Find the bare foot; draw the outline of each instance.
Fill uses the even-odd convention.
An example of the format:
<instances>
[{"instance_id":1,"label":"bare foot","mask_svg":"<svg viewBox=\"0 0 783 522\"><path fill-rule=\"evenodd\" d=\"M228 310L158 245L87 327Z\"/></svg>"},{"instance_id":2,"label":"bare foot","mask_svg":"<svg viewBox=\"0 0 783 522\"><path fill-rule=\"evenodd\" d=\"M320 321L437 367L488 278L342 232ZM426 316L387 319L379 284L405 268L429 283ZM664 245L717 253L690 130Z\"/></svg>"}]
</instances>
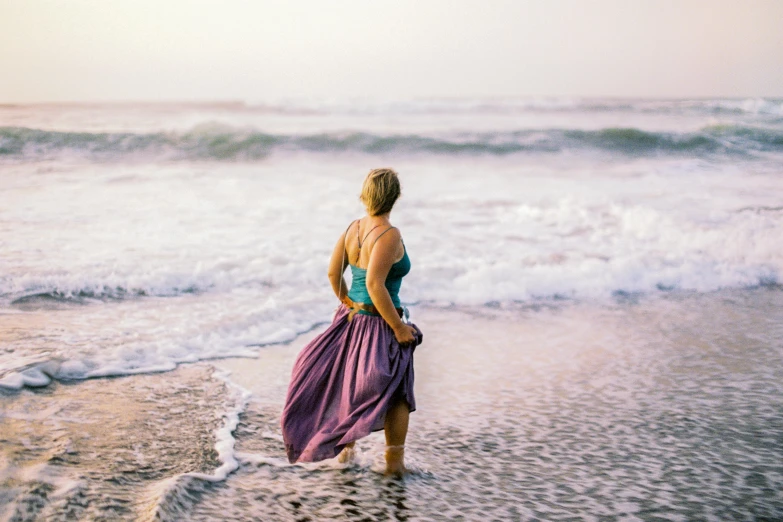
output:
<instances>
[{"instance_id":1,"label":"bare foot","mask_svg":"<svg viewBox=\"0 0 783 522\"><path fill-rule=\"evenodd\" d=\"M355 443L351 442L345 446L338 456L337 459L339 463L349 463L353 461L355 457L355 448L354 450Z\"/></svg>"},{"instance_id":2,"label":"bare foot","mask_svg":"<svg viewBox=\"0 0 783 522\"><path fill-rule=\"evenodd\" d=\"M404 465L404 446L387 446L385 455L386 463L386 468L385 475L397 477L402 477L407 471Z\"/></svg>"}]
</instances>

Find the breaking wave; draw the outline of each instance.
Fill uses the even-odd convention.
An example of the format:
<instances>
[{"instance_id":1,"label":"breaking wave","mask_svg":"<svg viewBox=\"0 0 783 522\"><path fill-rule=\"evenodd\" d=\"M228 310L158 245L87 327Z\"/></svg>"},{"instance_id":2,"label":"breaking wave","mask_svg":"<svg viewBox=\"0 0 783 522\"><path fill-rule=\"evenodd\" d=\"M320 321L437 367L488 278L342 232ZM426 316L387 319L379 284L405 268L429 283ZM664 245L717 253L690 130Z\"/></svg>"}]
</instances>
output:
<instances>
[{"instance_id":1,"label":"breaking wave","mask_svg":"<svg viewBox=\"0 0 783 522\"><path fill-rule=\"evenodd\" d=\"M394 154L469 155L504 155L524 153L556 153L568 151L593 151L635 155L670 155L675 154L702 155L719 154L746 155L758 152L783 151L783 131L758 126L716 125L705 127L695 132L654 132L631 128L609 128L597 130L555 129L476 133L456 133L448 135L391 134L385 135L362 132L325 133L305 135L270 134L253 130L202 124L185 133L120 133L60 132L18 127L0 127L0 158L31 160L66 157L71 156L101 161L116 159L193 160L259 160L277 152Z\"/></svg>"}]
</instances>

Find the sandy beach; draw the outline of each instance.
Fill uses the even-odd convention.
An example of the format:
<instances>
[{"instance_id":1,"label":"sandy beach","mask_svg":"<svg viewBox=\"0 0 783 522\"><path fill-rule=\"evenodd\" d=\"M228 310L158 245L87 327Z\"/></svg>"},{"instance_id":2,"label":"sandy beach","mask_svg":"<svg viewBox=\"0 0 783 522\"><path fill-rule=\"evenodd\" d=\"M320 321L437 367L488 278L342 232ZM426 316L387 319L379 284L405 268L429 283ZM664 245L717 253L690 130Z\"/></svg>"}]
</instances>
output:
<instances>
[{"instance_id":1,"label":"sandy beach","mask_svg":"<svg viewBox=\"0 0 783 522\"><path fill-rule=\"evenodd\" d=\"M2 408L0 467L0 520L104 520L108 519L151 520L158 511L167 483L186 472L213 473L221 464L215 447L217 431L221 425L223 413L230 408L223 384L210 378L214 370L204 365L192 365L167 373L71 382L56 382L47 387L1 396Z\"/></svg>"},{"instance_id":2,"label":"sandy beach","mask_svg":"<svg viewBox=\"0 0 783 522\"><path fill-rule=\"evenodd\" d=\"M778 288L751 292L720 293L708 296L687 296L601 308L574 306L491 311L481 316L456 310L416 310L427 340L416 354L416 390L420 408L412 416L407 451L413 474L399 484L380 477L383 442L380 433L360 442L359 462L347 468L332 462L319 465L287 466L276 423L286 388L286 375L300 343L274 348L257 361L227 360L216 364L232 372L232 379L254 392L246 417L253 420L238 433L238 450L244 466L209 499L193 511L205 520L215 515L214 505L240 519L247 508L273 519L473 520L485 517L492 520L734 520L778 517L783 510L780 423L782 368L778 360L783 295ZM740 325L758 332L757 337L738 333Z\"/></svg>"},{"instance_id":3,"label":"sandy beach","mask_svg":"<svg viewBox=\"0 0 783 522\"><path fill-rule=\"evenodd\" d=\"M382 477L382 433L359 440L357 460L345 466L334 461L300 465L287 464L280 434L279 417L295 355L318 330L304 334L289 344L266 346L256 358L233 358L181 366L173 372L52 384L1 396L2 520L143 519L188 520L474 520L482 517L492 520L773 520L783 512L783 448L779 413L783 402L781 352L783 293L777 287L759 289L622 302L600 307L577 304L487 309L482 314L458 309L414 308L414 319L425 331L425 342L415 354L417 410L412 416L406 451L411 473L402 482ZM224 480L213 480L219 468L230 472ZM236 427L230 424L232 413L241 412Z\"/></svg>"}]
</instances>

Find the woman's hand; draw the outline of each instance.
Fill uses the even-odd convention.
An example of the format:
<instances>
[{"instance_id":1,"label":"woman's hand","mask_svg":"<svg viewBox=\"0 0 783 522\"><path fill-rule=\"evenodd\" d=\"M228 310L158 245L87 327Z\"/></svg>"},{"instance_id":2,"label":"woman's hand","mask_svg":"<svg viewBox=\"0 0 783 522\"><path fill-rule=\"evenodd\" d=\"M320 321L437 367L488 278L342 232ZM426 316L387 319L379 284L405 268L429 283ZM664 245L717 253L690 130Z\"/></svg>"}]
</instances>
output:
<instances>
[{"instance_id":1,"label":"woman's hand","mask_svg":"<svg viewBox=\"0 0 783 522\"><path fill-rule=\"evenodd\" d=\"M404 323L400 323L400 326L394 329L394 334L397 341L399 345L403 346L415 343L416 329L410 325Z\"/></svg>"}]
</instances>

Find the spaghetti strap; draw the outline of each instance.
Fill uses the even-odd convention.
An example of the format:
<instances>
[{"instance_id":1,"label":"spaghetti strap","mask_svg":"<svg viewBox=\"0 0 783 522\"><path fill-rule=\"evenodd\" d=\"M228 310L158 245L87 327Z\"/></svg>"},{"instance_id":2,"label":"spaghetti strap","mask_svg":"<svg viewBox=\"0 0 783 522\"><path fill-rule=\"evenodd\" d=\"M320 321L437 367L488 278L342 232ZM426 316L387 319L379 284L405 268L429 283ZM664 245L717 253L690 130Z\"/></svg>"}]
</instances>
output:
<instances>
[{"instance_id":1,"label":"spaghetti strap","mask_svg":"<svg viewBox=\"0 0 783 522\"><path fill-rule=\"evenodd\" d=\"M346 229L344 233L344 249L347 256L347 238L348 232L353 224L359 222L358 218L357 220L352 221ZM358 233L358 225L357 227L357 235Z\"/></svg>"},{"instance_id":2,"label":"spaghetti strap","mask_svg":"<svg viewBox=\"0 0 783 522\"><path fill-rule=\"evenodd\" d=\"M379 238L392 229L395 229L396 227L391 226L385 230L378 235L375 239L373 243L374 246L375 242L376 244Z\"/></svg>"},{"instance_id":3,"label":"spaghetti strap","mask_svg":"<svg viewBox=\"0 0 783 522\"><path fill-rule=\"evenodd\" d=\"M357 224L357 239L358 245L356 262L356 266L358 266L360 262L361 258L361 251L362 245L366 240L368 236L369 238L370 233L381 225L377 225L368 231L365 236L364 239L360 239L359 230L360 226Z\"/></svg>"},{"instance_id":4,"label":"spaghetti strap","mask_svg":"<svg viewBox=\"0 0 783 522\"><path fill-rule=\"evenodd\" d=\"M351 222L344 233L344 245L343 259L341 264L340 279L340 286L339 290L340 294L342 293L343 281L343 277L345 269L345 263L347 258L349 263L350 262L347 250L347 238L348 232L353 224L358 223L358 219ZM359 227L357 226L357 232Z\"/></svg>"},{"instance_id":5,"label":"spaghetti strap","mask_svg":"<svg viewBox=\"0 0 783 522\"><path fill-rule=\"evenodd\" d=\"M358 246L360 248L372 231L381 226L382 225L377 225L371 229L367 233L364 238L360 241ZM357 239L358 237L358 226L357 228Z\"/></svg>"},{"instance_id":6,"label":"spaghetti strap","mask_svg":"<svg viewBox=\"0 0 783 522\"><path fill-rule=\"evenodd\" d=\"M359 220L358 219L351 222L346 229L344 233L344 260L349 257L347 250L347 240L348 232L353 224L358 222ZM343 265L343 271L342 269L341 273L343 272L345 267ZM357 227L357 232L358 230L358 225ZM347 260L350 262L350 259Z\"/></svg>"}]
</instances>

